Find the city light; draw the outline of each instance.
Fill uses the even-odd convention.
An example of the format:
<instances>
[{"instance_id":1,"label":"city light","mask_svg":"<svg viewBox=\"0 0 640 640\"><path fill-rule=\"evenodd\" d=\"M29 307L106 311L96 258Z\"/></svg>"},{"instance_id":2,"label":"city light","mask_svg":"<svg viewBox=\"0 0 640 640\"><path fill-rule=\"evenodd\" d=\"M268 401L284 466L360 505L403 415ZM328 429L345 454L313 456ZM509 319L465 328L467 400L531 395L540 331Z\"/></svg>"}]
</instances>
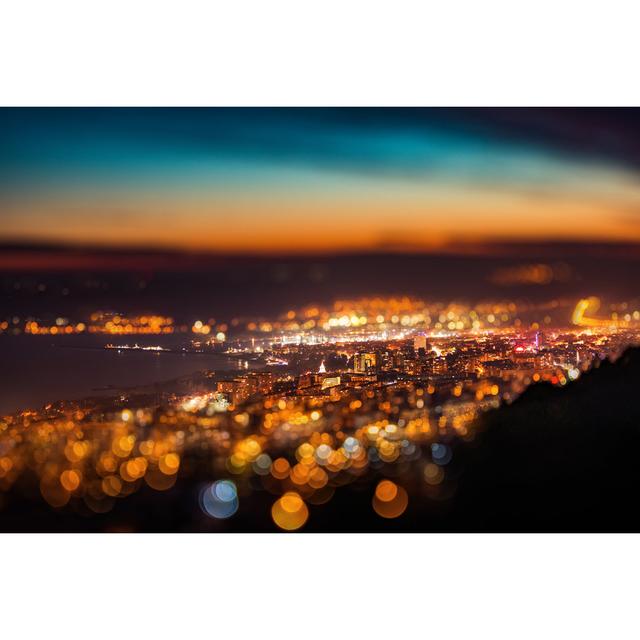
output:
<instances>
[{"instance_id":1,"label":"city light","mask_svg":"<svg viewBox=\"0 0 640 640\"><path fill-rule=\"evenodd\" d=\"M504 302L470 306L397 298L372 298L288 311L283 320L269 320L269 333L258 323L229 322L208 341L184 338L183 347L127 343L105 343L107 351L158 354L215 352L242 365L236 373L209 371L190 392L168 390L154 397L153 402L116 408L112 400L68 401L5 416L0 423L0 491L10 492L26 474L36 473L42 499L56 510L81 502L92 512L104 514L145 486L162 493L174 487L179 478L210 477L199 493L200 511L214 521L224 522L242 514L245 500L261 489L275 496L270 513L273 526L286 531L301 530L314 516L307 504L321 509L346 485L390 471L395 477L377 481L370 508L383 520L400 519L412 503L404 483L421 483L425 491L446 495L455 442L475 439L478 416L516 398L533 383L566 386L605 358L614 358L630 345L640 343L640 323L633 310L618 320L593 316L599 308L594 298L565 305L570 321L563 326L543 321L549 306ZM90 331L123 332L174 330L173 319L163 316L128 317L97 313L82 321ZM291 339L282 339L283 332L299 330L300 320L312 317L320 322ZM41 326L28 321L28 335L39 335ZM197 319L190 324L199 335L207 325ZM78 326L60 317L56 328ZM229 333L228 324L240 327Z\"/></svg>"}]
</instances>

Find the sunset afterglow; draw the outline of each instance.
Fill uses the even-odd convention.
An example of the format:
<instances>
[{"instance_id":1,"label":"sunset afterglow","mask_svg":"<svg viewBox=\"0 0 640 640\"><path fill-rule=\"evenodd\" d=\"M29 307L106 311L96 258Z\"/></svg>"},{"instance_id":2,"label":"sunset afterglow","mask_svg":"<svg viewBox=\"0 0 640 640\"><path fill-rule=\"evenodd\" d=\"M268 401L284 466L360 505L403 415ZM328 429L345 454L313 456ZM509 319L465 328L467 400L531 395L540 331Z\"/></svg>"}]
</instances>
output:
<instances>
[{"instance_id":1,"label":"sunset afterglow","mask_svg":"<svg viewBox=\"0 0 640 640\"><path fill-rule=\"evenodd\" d=\"M141 110L57 110L44 117L36 111L4 111L0 125L5 142L0 160L1 208L0 240L118 246L144 246L261 253L283 252L373 250L408 246L420 250L448 247L451 243L507 241L640 241L637 209L640 204L640 186L621 133L608 122L588 145L575 130L573 138L553 140L543 134L571 114L544 110L537 129L511 117L486 111L352 110Z\"/></svg>"}]
</instances>

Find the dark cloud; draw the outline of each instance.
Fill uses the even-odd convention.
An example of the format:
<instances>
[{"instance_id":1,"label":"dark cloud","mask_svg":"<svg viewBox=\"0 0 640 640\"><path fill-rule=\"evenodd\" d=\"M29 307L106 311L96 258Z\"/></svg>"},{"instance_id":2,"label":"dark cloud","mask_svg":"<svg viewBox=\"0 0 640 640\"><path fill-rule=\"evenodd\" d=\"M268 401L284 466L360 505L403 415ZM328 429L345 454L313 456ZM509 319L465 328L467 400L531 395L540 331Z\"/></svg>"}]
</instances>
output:
<instances>
[{"instance_id":1,"label":"dark cloud","mask_svg":"<svg viewBox=\"0 0 640 640\"><path fill-rule=\"evenodd\" d=\"M568 153L583 159L616 163L640 170L640 109L590 109L374 108L246 108L178 109L156 108L78 109L3 109L0 113L0 170L8 171L19 166L35 165L47 158L63 162L73 156L73 148L98 142L123 143L123 155L135 147L137 152L182 151L197 154L244 154L273 161L301 162L311 166L336 166L371 172L392 171L412 175L412 154L400 155L399 159L383 147L376 150L362 141L389 136L421 137L435 132L468 139L546 149L558 153Z\"/></svg>"}]
</instances>

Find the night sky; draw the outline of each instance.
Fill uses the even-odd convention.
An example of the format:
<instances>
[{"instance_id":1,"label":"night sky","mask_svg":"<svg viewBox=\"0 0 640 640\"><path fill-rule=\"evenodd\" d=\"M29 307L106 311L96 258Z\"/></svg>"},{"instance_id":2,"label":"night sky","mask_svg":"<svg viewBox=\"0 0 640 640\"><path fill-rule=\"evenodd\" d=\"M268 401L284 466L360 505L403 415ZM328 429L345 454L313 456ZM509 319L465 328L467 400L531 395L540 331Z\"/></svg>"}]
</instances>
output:
<instances>
[{"instance_id":1,"label":"night sky","mask_svg":"<svg viewBox=\"0 0 640 640\"><path fill-rule=\"evenodd\" d=\"M184 249L226 252L287 253L410 250L442 250L461 243L536 242L607 243L640 241L640 110L574 109L144 109L0 109L0 243L35 243Z\"/></svg>"}]
</instances>

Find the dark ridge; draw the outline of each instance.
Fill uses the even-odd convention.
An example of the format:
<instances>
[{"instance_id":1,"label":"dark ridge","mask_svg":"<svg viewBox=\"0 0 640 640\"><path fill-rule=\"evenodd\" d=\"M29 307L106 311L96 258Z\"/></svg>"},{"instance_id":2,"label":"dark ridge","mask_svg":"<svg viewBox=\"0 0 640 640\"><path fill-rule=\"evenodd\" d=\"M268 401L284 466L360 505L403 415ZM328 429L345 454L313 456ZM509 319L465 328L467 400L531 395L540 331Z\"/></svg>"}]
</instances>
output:
<instances>
[{"instance_id":1,"label":"dark ridge","mask_svg":"<svg viewBox=\"0 0 640 640\"><path fill-rule=\"evenodd\" d=\"M465 241L452 241L439 246L417 245L411 236L397 238L390 234L391 238L382 238L378 244L368 249L342 249L335 251L325 249L283 252L275 253L249 249L231 251L212 248L194 248L152 245L125 245L61 242L33 239L25 240L8 237L0 237L0 254L27 255L32 254L58 256L62 255L127 256L138 257L197 258L201 260L225 258L242 260L246 259L277 260L284 258L304 259L307 255L313 258L338 256L353 257L364 256L395 255L399 252L417 256L455 256L460 255L516 257L545 257L560 258L569 255L609 256L614 257L622 255L628 258L640 258L640 241L576 241L545 238L539 240L478 238Z\"/></svg>"},{"instance_id":2,"label":"dark ridge","mask_svg":"<svg viewBox=\"0 0 640 640\"><path fill-rule=\"evenodd\" d=\"M487 413L480 420L474 441L454 446L453 460L447 467L449 485L430 495L419 489L419 478L411 482L409 509L397 520L384 521L373 514L370 504L371 491L362 491L359 496L352 487L337 492L335 498L310 520L307 529L316 531L401 532L640 532L640 428L640 347L627 350L615 363L606 361L563 389L543 383L532 386L512 404Z\"/></svg>"},{"instance_id":3,"label":"dark ridge","mask_svg":"<svg viewBox=\"0 0 640 640\"><path fill-rule=\"evenodd\" d=\"M640 516L637 505L640 494L640 406L637 395L640 388L640 349L634 348L625 352L614 365L607 361L562 390L543 384L532 387L511 405L485 415L481 422L478 445L461 447L458 453L458 463L463 466L451 521L452 529L467 530L516 531L640 531Z\"/></svg>"}]
</instances>

